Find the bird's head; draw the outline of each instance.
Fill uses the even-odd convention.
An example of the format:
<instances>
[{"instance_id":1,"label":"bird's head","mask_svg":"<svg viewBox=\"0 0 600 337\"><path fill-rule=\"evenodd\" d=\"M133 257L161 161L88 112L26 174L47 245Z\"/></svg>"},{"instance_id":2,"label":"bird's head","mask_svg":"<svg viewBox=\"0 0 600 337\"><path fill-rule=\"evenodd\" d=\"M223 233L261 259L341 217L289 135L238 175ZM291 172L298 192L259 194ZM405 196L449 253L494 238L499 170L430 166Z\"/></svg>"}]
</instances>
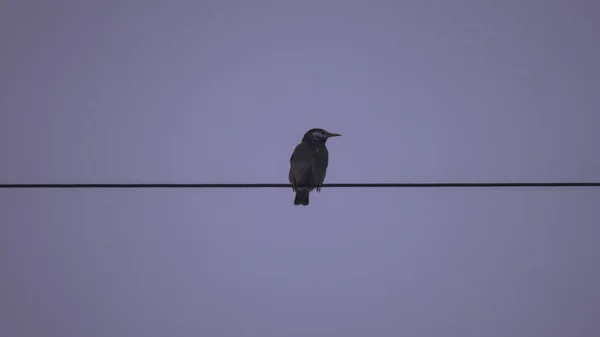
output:
<instances>
[{"instance_id":1,"label":"bird's head","mask_svg":"<svg viewBox=\"0 0 600 337\"><path fill-rule=\"evenodd\" d=\"M309 130L308 130L303 137L302 141L304 142L313 143L324 143L330 138L334 137L341 136L341 134L333 133L327 131L323 129L318 128L314 128Z\"/></svg>"}]
</instances>

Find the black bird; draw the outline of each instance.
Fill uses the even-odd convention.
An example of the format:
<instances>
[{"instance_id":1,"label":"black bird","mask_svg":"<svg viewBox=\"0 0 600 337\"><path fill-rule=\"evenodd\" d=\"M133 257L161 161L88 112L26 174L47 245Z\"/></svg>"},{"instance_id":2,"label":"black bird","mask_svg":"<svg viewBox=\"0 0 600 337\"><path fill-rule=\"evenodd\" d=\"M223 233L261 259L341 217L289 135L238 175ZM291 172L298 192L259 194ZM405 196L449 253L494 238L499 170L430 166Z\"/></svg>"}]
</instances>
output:
<instances>
[{"instance_id":1,"label":"black bird","mask_svg":"<svg viewBox=\"0 0 600 337\"><path fill-rule=\"evenodd\" d=\"M289 180L296 195L294 201L294 205L309 205L309 193L315 188L319 192L324 181L328 164L328 151L325 145L327 139L342 135L335 133L331 133L317 127L306 132L301 143L297 145L292 154L290 160Z\"/></svg>"}]
</instances>

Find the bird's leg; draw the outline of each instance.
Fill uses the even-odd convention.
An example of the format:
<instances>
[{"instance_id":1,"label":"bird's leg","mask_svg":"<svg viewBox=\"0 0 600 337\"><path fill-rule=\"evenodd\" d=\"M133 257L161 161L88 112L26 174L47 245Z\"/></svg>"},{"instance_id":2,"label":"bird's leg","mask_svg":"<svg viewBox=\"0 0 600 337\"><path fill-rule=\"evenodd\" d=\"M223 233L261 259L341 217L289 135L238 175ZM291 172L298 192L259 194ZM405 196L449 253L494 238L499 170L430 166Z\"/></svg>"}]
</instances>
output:
<instances>
[{"instance_id":1,"label":"bird's leg","mask_svg":"<svg viewBox=\"0 0 600 337\"><path fill-rule=\"evenodd\" d=\"M319 192L320 192L322 184L318 184L316 187L316 191Z\"/></svg>"}]
</instances>

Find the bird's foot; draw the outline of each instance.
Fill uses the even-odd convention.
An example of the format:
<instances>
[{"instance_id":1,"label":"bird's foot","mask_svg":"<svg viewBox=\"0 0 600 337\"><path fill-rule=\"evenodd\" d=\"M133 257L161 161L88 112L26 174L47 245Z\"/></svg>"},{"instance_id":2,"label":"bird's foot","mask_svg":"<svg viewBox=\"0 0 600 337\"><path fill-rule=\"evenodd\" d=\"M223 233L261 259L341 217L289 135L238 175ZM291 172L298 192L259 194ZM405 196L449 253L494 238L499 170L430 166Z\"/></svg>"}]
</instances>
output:
<instances>
[{"instance_id":1,"label":"bird's foot","mask_svg":"<svg viewBox=\"0 0 600 337\"><path fill-rule=\"evenodd\" d=\"M320 192L321 188L321 185L317 185L316 190L318 192Z\"/></svg>"}]
</instances>

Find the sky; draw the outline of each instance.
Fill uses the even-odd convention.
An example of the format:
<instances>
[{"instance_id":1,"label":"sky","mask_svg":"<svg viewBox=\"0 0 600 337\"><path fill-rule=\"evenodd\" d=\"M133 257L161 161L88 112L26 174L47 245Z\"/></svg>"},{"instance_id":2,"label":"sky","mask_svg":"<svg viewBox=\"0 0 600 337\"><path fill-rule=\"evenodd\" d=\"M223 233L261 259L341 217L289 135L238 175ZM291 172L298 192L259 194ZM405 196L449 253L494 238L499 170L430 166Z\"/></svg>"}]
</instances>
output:
<instances>
[{"instance_id":1,"label":"sky","mask_svg":"<svg viewBox=\"0 0 600 337\"><path fill-rule=\"evenodd\" d=\"M600 182L600 119L599 8L592 0L318 1L5 1L0 3L0 183L287 183L290 153L308 129L317 127L344 135L328 142L330 160L326 183L405 182ZM590 337L600 336L600 188L325 188L312 194L309 207L294 206L292 189L0 189L0 335L13 337L250 336L272 337L319 336L503 337L507 336Z\"/></svg>"}]
</instances>

